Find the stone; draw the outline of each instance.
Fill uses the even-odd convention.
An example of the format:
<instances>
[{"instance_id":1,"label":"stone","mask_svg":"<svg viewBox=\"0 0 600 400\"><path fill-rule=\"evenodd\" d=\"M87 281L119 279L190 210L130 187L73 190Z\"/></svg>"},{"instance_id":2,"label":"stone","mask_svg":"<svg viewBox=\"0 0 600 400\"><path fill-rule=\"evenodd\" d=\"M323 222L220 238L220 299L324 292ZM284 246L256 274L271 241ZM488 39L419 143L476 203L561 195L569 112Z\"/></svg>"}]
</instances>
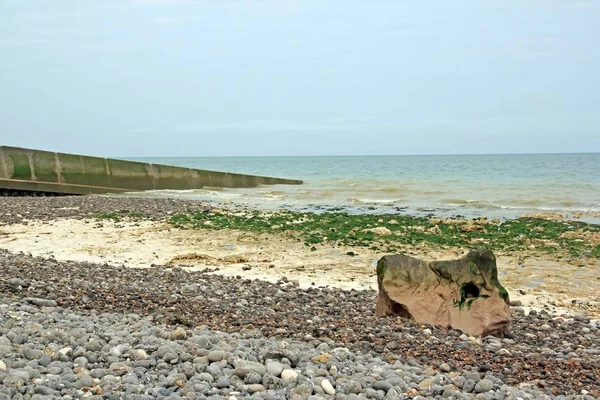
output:
<instances>
[{"instance_id":1,"label":"stone","mask_svg":"<svg viewBox=\"0 0 600 400\"><path fill-rule=\"evenodd\" d=\"M187 334L186 330L180 327L178 327L172 332L171 336L171 340L184 340L187 338Z\"/></svg>"},{"instance_id":2,"label":"stone","mask_svg":"<svg viewBox=\"0 0 600 400\"><path fill-rule=\"evenodd\" d=\"M36 385L34 389L34 393L46 396L50 396L54 395L55 391L51 388L47 386L41 385Z\"/></svg>"},{"instance_id":3,"label":"stone","mask_svg":"<svg viewBox=\"0 0 600 400\"><path fill-rule=\"evenodd\" d=\"M489 250L480 249L469 252L464 258L458 260L436 261L424 261L401 254L385 256L378 261L377 270L379 292L376 310L377 317L395 315L412 319L419 323L452 327L474 336L504 336L510 328L511 324L509 295L499 282L495 255Z\"/></svg>"},{"instance_id":4,"label":"stone","mask_svg":"<svg viewBox=\"0 0 600 400\"><path fill-rule=\"evenodd\" d=\"M120 376L124 375L132 369L129 366L123 362L115 362L111 364L110 365L108 371L111 374L116 376Z\"/></svg>"},{"instance_id":5,"label":"stone","mask_svg":"<svg viewBox=\"0 0 600 400\"><path fill-rule=\"evenodd\" d=\"M292 381L297 379L298 377L298 373L295 371L291 369L286 369L281 372L281 379L285 381Z\"/></svg>"},{"instance_id":6,"label":"stone","mask_svg":"<svg viewBox=\"0 0 600 400\"><path fill-rule=\"evenodd\" d=\"M212 362L220 361L224 359L225 358L225 354L223 351L219 350L212 350L214 351L210 351L207 356L209 361Z\"/></svg>"},{"instance_id":7,"label":"stone","mask_svg":"<svg viewBox=\"0 0 600 400\"><path fill-rule=\"evenodd\" d=\"M251 384L246 387L246 388L249 393L262 392L266 391L266 388L261 384Z\"/></svg>"},{"instance_id":8,"label":"stone","mask_svg":"<svg viewBox=\"0 0 600 400\"><path fill-rule=\"evenodd\" d=\"M373 227L375 228L370 228L361 230L361 232L369 232L379 236L383 236L392 235L392 231L388 228L384 227Z\"/></svg>"},{"instance_id":9,"label":"stone","mask_svg":"<svg viewBox=\"0 0 600 400\"><path fill-rule=\"evenodd\" d=\"M326 379L323 379L321 382L321 387L324 391L325 393L330 395L333 396L336 392L332 385L330 381Z\"/></svg>"},{"instance_id":10,"label":"stone","mask_svg":"<svg viewBox=\"0 0 600 400\"><path fill-rule=\"evenodd\" d=\"M226 388L230 386L230 379L226 376L222 376L224 375L218 377L216 384L215 384L217 388Z\"/></svg>"},{"instance_id":11,"label":"stone","mask_svg":"<svg viewBox=\"0 0 600 400\"><path fill-rule=\"evenodd\" d=\"M24 298L23 301L37 306L40 307L56 307L57 305L56 301L40 298Z\"/></svg>"},{"instance_id":12,"label":"stone","mask_svg":"<svg viewBox=\"0 0 600 400\"><path fill-rule=\"evenodd\" d=\"M449 364L447 363L442 363L440 366L440 371L447 373L451 371L451 368Z\"/></svg>"},{"instance_id":13,"label":"stone","mask_svg":"<svg viewBox=\"0 0 600 400\"><path fill-rule=\"evenodd\" d=\"M266 364L266 368L268 373L274 376L279 377L284 369L284 365L279 362L275 361L268 361Z\"/></svg>"},{"instance_id":14,"label":"stone","mask_svg":"<svg viewBox=\"0 0 600 400\"><path fill-rule=\"evenodd\" d=\"M236 365L235 370L236 374L242 378L250 372L255 372L262 376L266 373L266 367L262 364L257 362L249 361L239 361Z\"/></svg>"},{"instance_id":15,"label":"stone","mask_svg":"<svg viewBox=\"0 0 600 400\"><path fill-rule=\"evenodd\" d=\"M482 393L491 391L493 389L494 383L490 380L486 378L485 378L481 380L475 385L474 391L477 393Z\"/></svg>"},{"instance_id":16,"label":"stone","mask_svg":"<svg viewBox=\"0 0 600 400\"><path fill-rule=\"evenodd\" d=\"M142 349L138 349L134 351L132 355L132 358L136 360L144 360L148 359L148 355L146 351Z\"/></svg>"},{"instance_id":17,"label":"stone","mask_svg":"<svg viewBox=\"0 0 600 400\"><path fill-rule=\"evenodd\" d=\"M320 363L325 364L329 362L332 358L332 357L330 354L326 353L321 353L321 354L314 356L310 359L315 363Z\"/></svg>"},{"instance_id":18,"label":"stone","mask_svg":"<svg viewBox=\"0 0 600 400\"><path fill-rule=\"evenodd\" d=\"M380 380L382 381L377 381L373 383L373 388L377 390L382 390L387 393L392 387L392 385L388 382L384 380Z\"/></svg>"}]
</instances>

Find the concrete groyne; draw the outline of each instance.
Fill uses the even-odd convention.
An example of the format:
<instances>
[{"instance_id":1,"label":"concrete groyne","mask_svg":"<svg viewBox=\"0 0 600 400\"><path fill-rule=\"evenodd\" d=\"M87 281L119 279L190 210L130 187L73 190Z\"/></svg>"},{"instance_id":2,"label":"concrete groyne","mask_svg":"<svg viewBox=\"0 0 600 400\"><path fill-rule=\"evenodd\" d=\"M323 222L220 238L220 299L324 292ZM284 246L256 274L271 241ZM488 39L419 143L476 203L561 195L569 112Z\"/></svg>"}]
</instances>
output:
<instances>
[{"instance_id":1,"label":"concrete groyne","mask_svg":"<svg viewBox=\"0 0 600 400\"><path fill-rule=\"evenodd\" d=\"M0 146L0 189L77 195L132 192L136 191L170 189L176 190L197 189L205 187L249 188L261 185L286 184L302 184L301 180L286 179L179 167L174 166L112 159L5 146Z\"/></svg>"}]
</instances>

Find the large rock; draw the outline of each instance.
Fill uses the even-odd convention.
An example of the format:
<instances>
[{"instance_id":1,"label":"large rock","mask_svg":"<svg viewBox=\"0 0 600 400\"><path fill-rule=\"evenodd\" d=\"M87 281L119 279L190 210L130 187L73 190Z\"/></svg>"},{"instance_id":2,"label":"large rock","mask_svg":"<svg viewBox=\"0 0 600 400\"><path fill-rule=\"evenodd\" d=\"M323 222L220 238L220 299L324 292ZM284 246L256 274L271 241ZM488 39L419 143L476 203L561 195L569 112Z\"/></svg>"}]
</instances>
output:
<instances>
[{"instance_id":1,"label":"large rock","mask_svg":"<svg viewBox=\"0 0 600 400\"><path fill-rule=\"evenodd\" d=\"M511 324L508 292L499 283L495 256L490 250L476 250L470 252L460 260L426 262L406 255L388 255L379 260L377 269L379 292L376 312L376 316L398 315L411 318L420 323L429 323L433 325L451 326L471 335L488 335L503 336L508 330Z\"/></svg>"}]
</instances>

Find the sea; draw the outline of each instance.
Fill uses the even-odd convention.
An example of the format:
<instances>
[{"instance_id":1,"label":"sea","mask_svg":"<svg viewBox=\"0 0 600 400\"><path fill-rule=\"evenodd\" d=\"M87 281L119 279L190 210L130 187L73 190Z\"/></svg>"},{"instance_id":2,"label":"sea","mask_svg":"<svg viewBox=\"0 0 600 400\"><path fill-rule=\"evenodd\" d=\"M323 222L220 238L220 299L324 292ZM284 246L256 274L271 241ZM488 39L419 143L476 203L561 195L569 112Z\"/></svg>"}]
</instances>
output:
<instances>
[{"instance_id":1,"label":"sea","mask_svg":"<svg viewBox=\"0 0 600 400\"><path fill-rule=\"evenodd\" d=\"M573 154L452 155L345 156L261 157L181 157L127 158L132 160L219 171L298 179L303 180L303 185L277 185L246 189L208 188L181 191L169 190L144 192L145 196L203 200L218 205L232 204L257 209L269 210L280 209L314 211L341 210L351 213L390 213L425 216L477 218L481 217L506 219L535 214L555 214L600 224L600 153L579 153Z\"/></svg>"}]
</instances>

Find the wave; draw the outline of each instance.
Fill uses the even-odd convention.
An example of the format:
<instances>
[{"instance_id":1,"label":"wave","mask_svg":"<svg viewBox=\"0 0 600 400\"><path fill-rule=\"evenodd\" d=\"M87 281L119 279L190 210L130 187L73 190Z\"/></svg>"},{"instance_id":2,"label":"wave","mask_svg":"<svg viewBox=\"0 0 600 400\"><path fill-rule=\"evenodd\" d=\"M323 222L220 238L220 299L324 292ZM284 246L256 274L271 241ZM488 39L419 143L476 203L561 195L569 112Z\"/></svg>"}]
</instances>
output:
<instances>
[{"instance_id":1,"label":"wave","mask_svg":"<svg viewBox=\"0 0 600 400\"><path fill-rule=\"evenodd\" d=\"M600 211L600 206L585 205L570 201L560 202L556 205L540 200L519 200L509 203L501 202L501 203L480 199L443 199L440 205L459 207L459 208L492 209L539 211L570 212L596 212Z\"/></svg>"},{"instance_id":2,"label":"wave","mask_svg":"<svg viewBox=\"0 0 600 400\"><path fill-rule=\"evenodd\" d=\"M392 204L397 203L402 201L402 199L380 199L360 198L352 197L345 200L351 203L372 204Z\"/></svg>"}]
</instances>

